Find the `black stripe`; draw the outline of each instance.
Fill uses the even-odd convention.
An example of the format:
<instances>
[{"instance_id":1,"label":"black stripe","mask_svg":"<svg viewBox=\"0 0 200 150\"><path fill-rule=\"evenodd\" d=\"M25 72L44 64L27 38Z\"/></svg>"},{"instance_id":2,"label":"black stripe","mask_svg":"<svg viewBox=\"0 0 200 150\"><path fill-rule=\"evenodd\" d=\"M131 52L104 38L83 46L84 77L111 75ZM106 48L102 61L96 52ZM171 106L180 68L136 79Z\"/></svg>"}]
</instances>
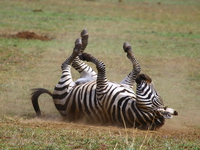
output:
<instances>
[{"instance_id":1,"label":"black stripe","mask_svg":"<svg viewBox=\"0 0 200 150\"><path fill-rule=\"evenodd\" d=\"M113 108L111 113L108 113L112 115L112 119L114 119L111 121L115 122L116 120L115 114L116 110L116 106L114 105L113 104Z\"/></svg>"},{"instance_id":2,"label":"black stripe","mask_svg":"<svg viewBox=\"0 0 200 150\"><path fill-rule=\"evenodd\" d=\"M61 85L68 81L72 79L70 78L67 79L62 82L60 81L57 83Z\"/></svg>"},{"instance_id":3,"label":"black stripe","mask_svg":"<svg viewBox=\"0 0 200 150\"><path fill-rule=\"evenodd\" d=\"M138 121L143 124L147 123L143 120L141 115L143 115L142 113L144 113L139 108L138 109L136 105L134 105L134 103L132 103L132 108L135 114L135 113ZM140 113L138 111L140 111ZM141 115L140 115L141 114Z\"/></svg>"},{"instance_id":4,"label":"black stripe","mask_svg":"<svg viewBox=\"0 0 200 150\"><path fill-rule=\"evenodd\" d=\"M77 100L80 113L81 112L83 112L81 101L82 97L81 90L78 90L77 95L78 93L78 100Z\"/></svg>"},{"instance_id":5,"label":"black stripe","mask_svg":"<svg viewBox=\"0 0 200 150\"><path fill-rule=\"evenodd\" d=\"M59 87L55 87L54 90L58 91L62 91L66 89L68 89L69 85L64 85L66 86Z\"/></svg>"},{"instance_id":6,"label":"black stripe","mask_svg":"<svg viewBox=\"0 0 200 150\"><path fill-rule=\"evenodd\" d=\"M57 109L57 110L61 111L65 111L66 109L67 108L63 105L57 104L55 104L55 106Z\"/></svg>"},{"instance_id":7,"label":"black stripe","mask_svg":"<svg viewBox=\"0 0 200 150\"><path fill-rule=\"evenodd\" d=\"M68 94L67 92L64 93L60 95L56 94L53 95L53 99L57 99L60 100L66 97Z\"/></svg>"},{"instance_id":8,"label":"black stripe","mask_svg":"<svg viewBox=\"0 0 200 150\"><path fill-rule=\"evenodd\" d=\"M89 96L89 100L90 104L89 102L91 110L93 114L97 114L96 113L95 109L97 109L97 100L94 98L97 96L93 97L92 96L97 94L93 94L94 90L93 86L94 88L94 84L92 87L91 85L91 90L89 89L86 90L90 90ZM93 108L92 104L93 102L94 106ZM97 115L96 117L98 117Z\"/></svg>"},{"instance_id":9,"label":"black stripe","mask_svg":"<svg viewBox=\"0 0 200 150\"><path fill-rule=\"evenodd\" d=\"M75 94L71 95L74 96L70 99L72 99L72 103L70 109L72 114L77 115L75 114L76 110L76 103ZM76 94L77 94L77 93L76 92Z\"/></svg>"},{"instance_id":10,"label":"black stripe","mask_svg":"<svg viewBox=\"0 0 200 150\"><path fill-rule=\"evenodd\" d=\"M129 116L131 123L130 121L131 126L133 126L135 121L134 115L132 113L130 109L130 107L127 112L128 114L127 115ZM133 103L134 103L134 102L133 101Z\"/></svg>"},{"instance_id":11,"label":"black stripe","mask_svg":"<svg viewBox=\"0 0 200 150\"><path fill-rule=\"evenodd\" d=\"M123 103L122 109L122 113L127 127L130 126L131 122L130 123L127 117L128 113L127 115L126 110L127 104L129 100L128 99L124 101L126 102Z\"/></svg>"}]
</instances>

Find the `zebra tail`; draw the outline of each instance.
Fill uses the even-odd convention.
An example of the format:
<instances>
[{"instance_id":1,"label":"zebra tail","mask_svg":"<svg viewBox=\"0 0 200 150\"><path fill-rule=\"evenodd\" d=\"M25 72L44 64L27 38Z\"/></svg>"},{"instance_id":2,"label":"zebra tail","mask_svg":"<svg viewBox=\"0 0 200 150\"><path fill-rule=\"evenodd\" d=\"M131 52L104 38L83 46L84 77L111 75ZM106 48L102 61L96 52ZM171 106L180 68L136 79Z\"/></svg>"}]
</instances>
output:
<instances>
[{"instance_id":1,"label":"zebra tail","mask_svg":"<svg viewBox=\"0 0 200 150\"><path fill-rule=\"evenodd\" d=\"M41 116L41 113L40 108L38 103L38 99L41 94L46 93L50 95L52 98L53 96L53 95L49 90L42 88L36 88L31 90L33 91L31 95L32 95L31 98L32 104L37 115L37 116Z\"/></svg>"}]
</instances>

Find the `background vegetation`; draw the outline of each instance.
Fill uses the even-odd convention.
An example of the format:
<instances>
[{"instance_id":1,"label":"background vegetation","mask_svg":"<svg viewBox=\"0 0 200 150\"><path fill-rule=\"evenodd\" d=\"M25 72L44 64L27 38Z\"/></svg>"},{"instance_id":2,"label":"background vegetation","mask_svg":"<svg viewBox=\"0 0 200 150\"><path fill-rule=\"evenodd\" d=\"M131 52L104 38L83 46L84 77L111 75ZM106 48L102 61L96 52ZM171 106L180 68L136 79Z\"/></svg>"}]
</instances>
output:
<instances>
[{"instance_id":1,"label":"background vegetation","mask_svg":"<svg viewBox=\"0 0 200 150\"><path fill-rule=\"evenodd\" d=\"M166 1L150 0L146 1L140 0L122 0L122 2L115 0L56 0L58 1L50 0L0 0L0 7L0 121L0 148L3 149L200 149L200 112L199 108L200 104L200 49L200 2L197 0L170 0ZM156 132L145 131L140 131L132 129L124 129L112 127L104 127L70 123L64 122L56 110L50 97L46 95L40 96L40 104L45 117L41 119L36 119L30 100L30 89L37 87L43 87L52 91L59 79L61 74L60 65L69 55L73 48L75 39L79 37L82 29L87 28L90 35L87 51L106 63L108 80L120 82L131 69L131 65L122 49L123 42L128 41L132 46L135 54L142 67L142 72L151 76L158 91L163 98L166 105L175 109L179 112L179 116L167 121L165 126ZM51 41L29 40L21 39L12 37L21 31L28 31L51 38ZM80 76L73 71L74 78L76 79Z\"/></svg>"}]
</instances>

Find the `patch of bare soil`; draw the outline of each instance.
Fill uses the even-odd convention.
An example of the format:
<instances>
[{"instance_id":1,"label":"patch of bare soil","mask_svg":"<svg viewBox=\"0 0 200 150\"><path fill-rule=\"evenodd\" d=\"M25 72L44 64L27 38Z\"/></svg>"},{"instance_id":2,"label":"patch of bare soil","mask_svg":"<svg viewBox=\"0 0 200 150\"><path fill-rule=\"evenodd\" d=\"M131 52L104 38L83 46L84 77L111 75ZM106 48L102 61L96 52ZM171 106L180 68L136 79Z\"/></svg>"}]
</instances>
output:
<instances>
[{"instance_id":1,"label":"patch of bare soil","mask_svg":"<svg viewBox=\"0 0 200 150\"><path fill-rule=\"evenodd\" d=\"M41 9L34 9L33 12L43 12L43 10Z\"/></svg>"},{"instance_id":2,"label":"patch of bare soil","mask_svg":"<svg viewBox=\"0 0 200 150\"><path fill-rule=\"evenodd\" d=\"M22 126L27 126L33 128L53 129L57 130L62 129L66 129L83 131L87 130L90 132L95 132L99 131L102 133L111 133L114 135L122 134L123 135L135 136L139 135L140 136L144 136L148 133L151 133L153 137L167 138L171 138L184 139L190 141L194 141L198 139L200 139L200 128L187 127L179 128L175 128L167 126L164 125L162 128L156 131L149 131L139 130L131 128L124 129L124 128L117 127L113 126L106 126L90 125L79 123L81 124L73 123L67 123L60 120L52 120L36 118L35 119L29 120L23 120L17 121L17 124L19 124Z\"/></svg>"},{"instance_id":3,"label":"patch of bare soil","mask_svg":"<svg viewBox=\"0 0 200 150\"><path fill-rule=\"evenodd\" d=\"M22 39L35 40L47 41L52 40L52 39L46 36L36 34L36 33L28 31L22 31L24 32L19 32L15 34L9 35L3 35L3 37L10 38L18 38Z\"/></svg>"}]
</instances>

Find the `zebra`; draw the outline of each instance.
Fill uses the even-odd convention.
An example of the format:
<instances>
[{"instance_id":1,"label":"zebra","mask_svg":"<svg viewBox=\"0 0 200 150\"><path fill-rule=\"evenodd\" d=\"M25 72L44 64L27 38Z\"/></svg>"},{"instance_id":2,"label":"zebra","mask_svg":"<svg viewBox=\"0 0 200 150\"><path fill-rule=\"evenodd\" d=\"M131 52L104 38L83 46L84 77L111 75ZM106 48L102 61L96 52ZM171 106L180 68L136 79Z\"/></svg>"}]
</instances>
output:
<instances>
[{"instance_id":1,"label":"zebra","mask_svg":"<svg viewBox=\"0 0 200 150\"><path fill-rule=\"evenodd\" d=\"M53 100L56 108L65 119L69 121L76 122L81 120L91 124L106 125L114 125L124 127L131 127L146 130L156 130L163 126L166 118L168 119L173 117L173 115L178 115L178 112L171 108L164 106L163 100L156 90L152 80L148 75L141 73L141 68L133 53L131 45L127 42L124 42L123 47L124 52L127 53L127 58L131 61L133 68L131 72L119 83L109 81L106 76L106 67L104 63L90 54L84 52L85 49L88 43L89 34L85 28L81 33L81 38L77 39L72 53L61 65L62 71L61 77L58 83L55 87L53 93L46 89L40 88L33 89L31 100L37 116L42 116L38 102L39 96L44 93L50 94ZM71 73L71 67L75 68L80 74L80 79L73 81ZM90 62L96 65L97 73L88 65L84 61ZM134 84L136 84L136 93L133 89Z\"/></svg>"}]
</instances>

